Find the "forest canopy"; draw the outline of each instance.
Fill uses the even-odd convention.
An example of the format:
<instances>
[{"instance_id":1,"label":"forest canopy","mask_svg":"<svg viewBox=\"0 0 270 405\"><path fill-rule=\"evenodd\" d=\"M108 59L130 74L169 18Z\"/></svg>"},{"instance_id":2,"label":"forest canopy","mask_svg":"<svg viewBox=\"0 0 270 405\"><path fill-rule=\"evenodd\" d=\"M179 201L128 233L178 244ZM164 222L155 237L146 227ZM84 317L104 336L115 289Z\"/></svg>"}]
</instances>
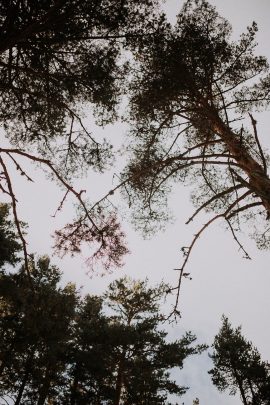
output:
<instances>
[{"instance_id":1,"label":"forest canopy","mask_svg":"<svg viewBox=\"0 0 270 405\"><path fill-rule=\"evenodd\" d=\"M269 156L261 140L257 124L258 112L269 108L270 94L269 64L264 56L259 56L256 47L257 24L253 22L237 40L233 39L231 24L207 0L186 0L174 23L169 22L160 0L39 0L9 0L0 3L0 122L1 126L0 167L0 354L0 397L5 403L62 404L132 405L171 404L187 391L186 380L174 381L174 371L182 369L188 356L202 353L207 345L196 344L196 336L190 332L169 340L166 321L172 322L180 317L179 299L182 279L193 279L186 267L197 240L213 222L223 222L245 258L251 257L238 236L245 224L260 249L270 249L270 201ZM176 273L179 277L176 287L162 283L153 287L145 280L135 280L125 277L110 283L104 295L82 294L74 284L61 282L61 273L48 257L34 255L29 240L31 221L28 228L21 214L21 207L31 195L17 196L18 175L35 188L33 172L29 163L45 172L49 183L53 179L62 193L58 206L53 207L54 217L64 211L68 200L75 202L74 217L54 233L54 252L60 256L80 254L86 245L88 252L87 267L92 272L99 266L104 274L124 265L124 257L130 250L122 224L123 204L135 228L150 236L165 226L170 218L168 203L172 191L183 185L190 186L194 212L187 220L187 225L203 213L208 214L207 219L197 230L189 246L181 239L183 259ZM239 392L243 405L264 405L269 403L269 363L262 360L259 351L243 336L241 326L234 329L227 318L223 316L221 329L214 339L210 376L219 391ZM78 187L79 181L94 172L101 176L106 172L111 174L113 186L98 200L92 198L97 184L92 182L88 191ZM103 128L117 128L121 122L128 129L123 144L118 151L110 133L100 136ZM171 312L164 314L159 305L170 293L176 293ZM47 236L40 228L39 237L42 243ZM51 196L44 187L44 196L49 200ZM118 166L118 157L125 164ZM44 213L37 207L41 219Z\"/></svg>"},{"instance_id":2,"label":"forest canopy","mask_svg":"<svg viewBox=\"0 0 270 405\"><path fill-rule=\"evenodd\" d=\"M29 273L27 242L18 214L16 194L10 168L12 164L30 182L32 177L24 170L25 158L45 168L63 188L63 198L56 211L61 211L67 198L73 196L79 207L77 217L55 234L55 249L62 255L80 253L83 244L88 244L93 249L87 265L93 269L98 261L104 270L123 265L123 256L129 251L119 220L118 208L111 201L116 191L121 190L133 213L133 224L148 233L153 231L168 219L167 201L172 185L179 183L193 184L192 198L196 208L188 223L202 211L213 212L213 216L200 228L189 246L183 248L184 258L177 289L178 293L185 267L195 243L204 230L216 220L223 219L237 244L248 259L248 253L238 238L237 231L246 220L250 221L258 247L269 248L270 181L267 172L268 157L261 144L253 111L266 107L269 102L269 72L267 59L255 53L257 25L253 23L238 41L231 40L231 25L206 0L189 0L185 2L175 24L171 25L155 0L115 2L111 0L85 2L67 1L33 2L28 0L1 4L0 15L2 24L0 76L2 104L0 117L8 146L0 148L0 163L2 167L1 190L11 202L15 222L24 252L25 269ZM83 191L74 187L76 177L89 168L100 171L111 166L114 152L108 142L103 143L96 140L87 121L87 109L91 110L101 125L117 120L122 107L120 101L124 98L127 107L123 119L131 127L125 152L126 166L120 175L119 184L98 201L89 201Z\"/></svg>"}]
</instances>

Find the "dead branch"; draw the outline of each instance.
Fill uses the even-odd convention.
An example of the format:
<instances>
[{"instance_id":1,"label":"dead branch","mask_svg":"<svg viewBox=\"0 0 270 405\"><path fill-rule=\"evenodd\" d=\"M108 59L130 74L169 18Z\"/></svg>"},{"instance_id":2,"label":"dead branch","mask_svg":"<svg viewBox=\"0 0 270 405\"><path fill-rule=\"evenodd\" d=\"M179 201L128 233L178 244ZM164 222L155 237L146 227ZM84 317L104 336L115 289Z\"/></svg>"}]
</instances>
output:
<instances>
[{"instance_id":1,"label":"dead branch","mask_svg":"<svg viewBox=\"0 0 270 405\"><path fill-rule=\"evenodd\" d=\"M7 154L14 163L16 167L17 170L21 172L20 173L21 175L26 177L28 181L34 182L32 178L25 172L19 164L10 153L7 153Z\"/></svg>"},{"instance_id":2,"label":"dead branch","mask_svg":"<svg viewBox=\"0 0 270 405\"><path fill-rule=\"evenodd\" d=\"M264 173L267 174L267 166L265 157L260 143L257 131L257 122L253 117L251 113L249 113L249 114L252 124L254 132L255 139L259 150L260 155L263 165Z\"/></svg>"},{"instance_id":3,"label":"dead branch","mask_svg":"<svg viewBox=\"0 0 270 405\"><path fill-rule=\"evenodd\" d=\"M43 164L49 168L54 174L58 180L62 183L67 190L76 197L83 209L85 213L86 217L94 227L97 230L99 230L98 226L95 223L89 214L89 211L86 206L81 196L84 189L79 192L78 192L68 183L66 181L58 172L53 165L49 160L38 157L22 151L18 149L12 149L0 148L0 152L15 154L25 157L33 161Z\"/></svg>"},{"instance_id":4,"label":"dead branch","mask_svg":"<svg viewBox=\"0 0 270 405\"><path fill-rule=\"evenodd\" d=\"M61 201L55 212L52 216L54 219L56 216L57 212L61 211L63 207L63 205L66 199L69 192L69 190L67 190L64 195L64 196Z\"/></svg>"}]
</instances>

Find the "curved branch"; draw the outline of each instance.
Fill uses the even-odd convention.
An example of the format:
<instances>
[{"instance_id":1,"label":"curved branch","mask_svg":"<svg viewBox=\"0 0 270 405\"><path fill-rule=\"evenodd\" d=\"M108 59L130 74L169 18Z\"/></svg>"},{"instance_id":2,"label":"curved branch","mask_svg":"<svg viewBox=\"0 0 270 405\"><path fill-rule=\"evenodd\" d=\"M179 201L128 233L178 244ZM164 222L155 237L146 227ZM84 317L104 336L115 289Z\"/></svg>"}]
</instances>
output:
<instances>
[{"instance_id":1,"label":"curved branch","mask_svg":"<svg viewBox=\"0 0 270 405\"><path fill-rule=\"evenodd\" d=\"M31 277L29 265L27 247L27 243L24 237L21 227L17 212L17 200L16 200L9 174L6 166L0 154L0 163L2 167L4 172L7 185L12 202L12 207L15 224L18 232L19 237L22 243L24 256L25 268L29 281L31 288L33 289L32 279Z\"/></svg>"},{"instance_id":2,"label":"curved branch","mask_svg":"<svg viewBox=\"0 0 270 405\"><path fill-rule=\"evenodd\" d=\"M188 220L185 224L189 224L199 212L210 204L217 199L221 198L226 195L232 193L237 189L237 190L243 188L244 188L244 186L240 184L239 185L233 186L215 195L210 199L208 200L198 208L195 212Z\"/></svg>"}]
</instances>

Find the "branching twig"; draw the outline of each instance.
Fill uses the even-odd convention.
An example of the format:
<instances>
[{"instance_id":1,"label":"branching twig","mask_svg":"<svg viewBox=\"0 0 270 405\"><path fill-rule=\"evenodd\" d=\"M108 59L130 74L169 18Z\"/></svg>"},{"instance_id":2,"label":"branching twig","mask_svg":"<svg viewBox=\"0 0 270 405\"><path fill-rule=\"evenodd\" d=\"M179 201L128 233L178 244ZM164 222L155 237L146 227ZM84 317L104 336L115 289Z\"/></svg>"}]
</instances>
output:
<instances>
[{"instance_id":1,"label":"branching twig","mask_svg":"<svg viewBox=\"0 0 270 405\"><path fill-rule=\"evenodd\" d=\"M27 175L27 174L22 168L19 164L10 153L7 153L7 154L14 163L16 167L16 169L20 171L21 175L26 177L28 181L33 182L34 182L32 178L29 178L31 177Z\"/></svg>"},{"instance_id":2,"label":"branching twig","mask_svg":"<svg viewBox=\"0 0 270 405\"><path fill-rule=\"evenodd\" d=\"M217 199L224 197L225 195L230 194L236 190L234 189L239 189L245 187L242 185L235 185L237 186L233 186L219 193L214 195L211 199L208 200L197 209L194 213L188 220L185 224L189 224L199 212L210 204Z\"/></svg>"},{"instance_id":3,"label":"branching twig","mask_svg":"<svg viewBox=\"0 0 270 405\"><path fill-rule=\"evenodd\" d=\"M18 232L18 234L23 246L24 260L25 264L25 268L29 281L31 287L33 290L33 286L30 271L28 258L27 245L26 241L23 234L17 212L17 201L14 194L11 181L10 178L7 168L0 154L0 163L3 169L5 176L9 192L12 202L12 207L15 224Z\"/></svg>"},{"instance_id":4,"label":"branching twig","mask_svg":"<svg viewBox=\"0 0 270 405\"><path fill-rule=\"evenodd\" d=\"M231 224L227 216L225 219L233 236L234 239L238 245L240 250L242 250L244 254L244 258L251 260L251 258L248 253L244 248L242 244L240 242L236 235L232 225Z\"/></svg>"},{"instance_id":5,"label":"branching twig","mask_svg":"<svg viewBox=\"0 0 270 405\"><path fill-rule=\"evenodd\" d=\"M170 290L175 290L177 291L175 304L173 310L169 316L169 317L176 313L178 314L179 312L177 309L179 302L180 293L181 285L182 280L184 271L189 259L191 253L194 247L194 246L201 235L213 222L220 218L225 218L225 220L228 220L228 215L235 206L241 201L251 194L251 193L250 189L246 192L231 204L230 205L223 213L219 214L218 214L213 217L205 224L204 224L194 237L191 243L188 247L182 249L184 253L185 257L181 268L179 269L180 273L178 283L178 285L174 288Z\"/></svg>"},{"instance_id":6,"label":"branching twig","mask_svg":"<svg viewBox=\"0 0 270 405\"><path fill-rule=\"evenodd\" d=\"M89 211L86 206L81 196L84 191L83 189L79 192L78 192L60 175L53 165L49 160L38 157L22 151L18 149L12 149L0 148L0 152L11 153L26 157L27 158L33 161L46 165L54 174L59 181L64 185L67 190L77 198L81 206L83 207L86 217L94 227L97 231L98 230L100 229L98 227L90 216Z\"/></svg>"},{"instance_id":7,"label":"branching twig","mask_svg":"<svg viewBox=\"0 0 270 405\"><path fill-rule=\"evenodd\" d=\"M51 216L54 218L55 218L57 213L58 212L62 210L63 206L64 203L66 199L69 192L69 190L67 190L65 194L64 195L64 196L61 201L54 214L54 215Z\"/></svg>"},{"instance_id":8,"label":"branching twig","mask_svg":"<svg viewBox=\"0 0 270 405\"><path fill-rule=\"evenodd\" d=\"M267 166L265 157L260 143L257 131L257 121L253 118L252 114L249 113L249 114L252 124L254 132L255 139L259 150L261 159L263 164L264 173L267 174Z\"/></svg>"}]
</instances>

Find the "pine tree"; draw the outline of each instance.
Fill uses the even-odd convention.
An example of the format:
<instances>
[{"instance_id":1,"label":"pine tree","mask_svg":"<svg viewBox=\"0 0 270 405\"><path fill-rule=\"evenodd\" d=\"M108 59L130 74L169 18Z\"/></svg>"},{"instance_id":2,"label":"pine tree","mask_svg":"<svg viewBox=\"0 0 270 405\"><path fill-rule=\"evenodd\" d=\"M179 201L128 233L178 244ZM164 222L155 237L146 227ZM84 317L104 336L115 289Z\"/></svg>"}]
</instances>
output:
<instances>
[{"instance_id":1,"label":"pine tree","mask_svg":"<svg viewBox=\"0 0 270 405\"><path fill-rule=\"evenodd\" d=\"M130 134L130 157L122 177L124 184L123 192L134 209L133 220L136 227L152 233L169 218L167 199L172 186L180 182L194 186L192 197L197 209L187 222L191 221L203 210L214 212L212 218L200 229L189 247L184 248L185 264L196 241L205 229L216 220L224 219L245 257L249 257L237 237L237 228L247 220L259 222L263 227L254 226L258 246L266 248L270 246L268 219L270 212L270 181L267 171L267 159L259 140L255 118L251 114L253 110L266 107L270 102L269 91L270 85L268 64L265 58L255 54L257 24L253 23L237 42L231 41L231 25L218 14L214 7L204 0L187 0L173 27L165 23L153 38L141 38L137 40L133 79L130 86L131 97L129 121L132 127ZM248 119L243 123L243 116Z\"/></svg>"},{"instance_id":2,"label":"pine tree","mask_svg":"<svg viewBox=\"0 0 270 405\"><path fill-rule=\"evenodd\" d=\"M109 306L115 313L113 317L115 323L123 326L122 340L118 350L117 368L115 372L115 395L113 405L126 404L142 405L151 404L167 404L168 394L182 395L188 387L182 387L170 379L170 369L174 367L182 368L184 359L189 355L199 353L205 349L205 345L191 346L196 339L190 332L177 341L171 342L166 341L167 332L160 330L160 323L165 319L160 310L160 300L168 290L168 286L162 283L154 288L148 286L147 280L140 281L124 278L111 283L105 296Z\"/></svg>"},{"instance_id":3,"label":"pine tree","mask_svg":"<svg viewBox=\"0 0 270 405\"><path fill-rule=\"evenodd\" d=\"M18 255L21 248L15 228L14 223L10 220L9 215L10 207L6 204L0 203L0 268L7 264L11 264L12 265L16 264L19 260L19 256Z\"/></svg>"},{"instance_id":4,"label":"pine tree","mask_svg":"<svg viewBox=\"0 0 270 405\"><path fill-rule=\"evenodd\" d=\"M262 361L259 352L250 342L245 339L241 332L241 327L233 328L229 322L228 318L222 317L222 326L218 334L215 338L213 346L214 351L211 357L215 367L209 371L214 385L221 391L228 389L231 395L235 395L239 391L243 405L260 405L269 404L270 392L270 365L266 362Z\"/></svg>"},{"instance_id":5,"label":"pine tree","mask_svg":"<svg viewBox=\"0 0 270 405\"><path fill-rule=\"evenodd\" d=\"M25 168L25 162L30 161L42 167L65 189L62 201L57 212L62 209L65 199L72 195L81 207L79 218L57 233L56 248L62 253L78 253L83 242L97 246L93 259L100 259L105 267L118 266L127 250L114 212L107 213L100 205L98 213L91 208L91 204L87 204L82 197L83 190L74 190L73 185L74 176L80 176L92 168L97 171L102 172L112 164L112 147L108 142L96 139L85 120L85 111L90 109L99 125L104 125L115 121L122 91L125 82L127 65L123 61L123 49L127 49L135 36L148 35L155 30L157 25L156 12L157 0L142 0L138 2L131 1L99 0L50 0L44 1L22 0L0 2L0 98L1 102L0 119L6 138L5 146L0 145L0 165L1 169L0 188L10 199L16 227L23 248L25 267L29 277L27 242L20 226L12 165L27 181L32 181L31 176Z\"/></svg>"},{"instance_id":6,"label":"pine tree","mask_svg":"<svg viewBox=\"0 0 270 405\"><path fill-rule=\"evenodd\" d=\"M26 399L36 404L43 405L48 397L54 397L57 390L63 383L62 374L66 367L67 360L66 356L67 344L69 340L71 323L73 319L76 300L76 294L73 286L67 286L61 289L57 285L60 279L60 272L55 266L51 266L48 257L43 257L36 261L31 260L31 268L32 286L23 270L14 274L2 274L0 281L1 303L1 319L0 323L1 339L0 347L1 357L1 381L0 390L3 397L7 394L13 396L15 405L23 404Z\"/></svg>"}]
</instances>

